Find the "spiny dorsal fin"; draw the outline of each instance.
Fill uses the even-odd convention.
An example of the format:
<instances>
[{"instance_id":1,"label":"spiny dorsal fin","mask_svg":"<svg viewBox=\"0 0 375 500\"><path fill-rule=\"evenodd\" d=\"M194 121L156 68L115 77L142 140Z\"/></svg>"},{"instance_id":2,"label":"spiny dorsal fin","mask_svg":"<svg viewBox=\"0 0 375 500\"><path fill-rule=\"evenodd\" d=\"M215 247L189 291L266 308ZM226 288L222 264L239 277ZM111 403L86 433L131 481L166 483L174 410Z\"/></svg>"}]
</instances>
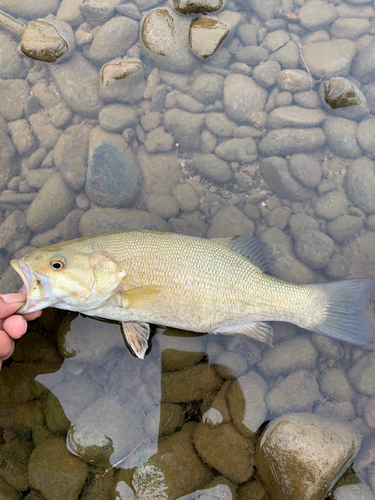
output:
<instances>
[{"instance_id":1,"label":"spiny dorsal fin","mask_svg":"<svg viewBox=\"0 0 375 500\"><path fill-rule=\"evenodd\" d=\"M263 272L268 273L270 269L275 261L275 258L272 247L255 236L249 235L243 235L239 236L226 238L213 238L213 240L234 250L246 257L254 264L260 268Z\"/></svg>"}]
</instances>

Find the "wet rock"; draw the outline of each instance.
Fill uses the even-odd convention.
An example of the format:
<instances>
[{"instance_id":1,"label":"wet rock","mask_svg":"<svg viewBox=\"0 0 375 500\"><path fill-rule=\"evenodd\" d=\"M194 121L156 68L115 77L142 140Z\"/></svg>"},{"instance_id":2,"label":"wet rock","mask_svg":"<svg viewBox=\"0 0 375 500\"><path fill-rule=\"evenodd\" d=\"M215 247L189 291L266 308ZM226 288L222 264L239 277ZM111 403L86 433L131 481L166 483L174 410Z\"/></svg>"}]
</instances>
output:
<instances>
[{"instance_id":1,"label":"wet rock","mask_svg":"<svg viewBox=\"0 0 375 500\"><path fill-rule=\"evenodd\" d=\"M273 498L280 500L287 498L298 498L302 500L311 500L315 498L323 498L336 481L338 476L349 466L360 446L354 432L348 426L306 413L298 413L285 415L271 422L262 436L257 447L257 469L262 480L273 493ZM298 439L294 438L298 435Z\"/></svg>"},{"instance_id":2,"label":"wet rock","mask_svg":"<svg viewBox=\"0 0 375 500\"><path fill-rule=\"evenodd\" d=\"M249 122L249 120L251 113L263 110L267 96L267 91L261 87L251 78L241 75L232 74L227 76L224 82L224 104L226 113L228 117L236 122L241 124Z\"/></svg>"},{"instance_id":3,"label":"wet rock","mask_svg":"<svg viewBox=\"0 0 375 500\"><path fill-rule=\"evenodd\" d=\"M301 184L307 188L314 188L318 186L321 180L322 170L321 172L320 162L313 157L308 155L300 154L291 156L289 163L289 167L294 176Z\"/></svg>"},{"instance_id":4,"label":"wet rock","mask_svg":"<svg viewBox=\"0 0 375 500\"><path fill-rule=\"evenodd\" d=\"M289 42L290 38L288 34L285 30L278 30L269 32L262 42L261 46L269 52L273 52L275 51Z\"/></svg>"},{"instance_id":5,"label":"wet rock","mask_svg":"<svg viewBox=\"0 0 375 500\"><path fill-rule=\"evenodd\" d=\"M276 13L281 6L280 0L270 0L266 3L259 0L250 0L249 2L245 2L242 0L238 0L236 3L246 10L253 9L263 22L269 19L273 19L275 17Z\"/></svg>"},{"instance_id":6,"label":"wet rock","mask_svg":"<svg viewBox=\"0 0 375 500\"><path fill-rule=\"evenodd\" d=\"M201 335L191 332L187 332L169 328L156 334L155 339L157 343L161 357L162 367L162 372L173 372L179 370L184 370L192 367L204 360L205 356Z\"/></svg>"},{"instance_id":7,"label":"wet rock","mask_svg":"<svg viewBox=\"0 0 375 500\"><path fill-rule=\"evenodd\" d=\"M315 127L320 125L324 121L326 116L324 112L319 109L315 110L311 109L311 110L295 106L291 106L289 107L279 107L270 113L267 120L270 128L277 129L289 127Z\"/></svg>"},{"instance_id":8,"label":"wet rock","mask_svg":"<svg viewBox=\"0 0 375 500\"><path fill-rule=\"evenodd\" d=\"M180 108L190 112L197 113L201 113L205 110L205 106L189 95L180 93L177 97L176 103Z\"/></svg>"},{"instance_id":9,"label":"wet rock","mask_svg":"<svg viewBox=\"0 0 375 500\"><path fill-rule=\"evenodd\" d=\"M329 261L334 249L334 242L329 236L317 230L314 230L310 232L307 231L298 233L295 242L294 248L297 255L305 264L315 269L321 268L328 264Z\"/></svg>"},{"instance_id":10,"label":"wet rock","mask_svg":"<svg viewBox=\"0 0 375 500\"><path fill-rule=\"evenodd\" d=\"M288 376L272 388L268 394L266 399L266 403L269 411L276 415L281 415L288 412L309 411L315 402L319 401L321 397L316 379L308 370L298 370Z\"/></svg>"},{"instance_id":11,"label":"wet rock","mask_svg":"<svg viewBox=\"0 0 375 500\"><path fill-rule=\"evenodd\" d=\"M35 138L27 121L23 119L21 120L17 120L12 122L8 124L9 131L11 135L13 143L16 147L17 150L20 155L25 155L29 153L35 149Z\"/></svg>"},{"instance_id":12,"label":"wet rock","mask_svg":"<svg viewBox=\"0 0 375 500\"><path fill-rule=\"evenodd\" d=\"M98 90L98 84L99 76L96 68L79 53L75 52L71 58L56 65L48 66L67 106L80 115L92 117L96 117L102 107L102 103L99 97Z\"/></svg>"},{"instance_id":13,"label":"wet rock","mask_svg":"<svg viewBox=\"0 0 375 500\"><path fill-rule=\"evenodd\" d=\"M192 96L200 102L204 104L212 104L222 97L223 91L223 85L224 79L221 75L215 74L200 74L194 81L192 88Z\"/></svg>"},{"instance_id":14,"label":"wet rock","mask_svg":"<svg viewBox=\"0 0 375 500\"><path fill-rule=\"evenodd\" d=\"M356 414L353 404L349 402L324 401L317 405L315 410L315 414L328 419L332 421L345 423L354 419Z\"/></svg>"},{"instance_id":15,"label":"wet rock","mask_svg":"<svg viewBox=\"0 0 375 500\"><path fill-rule=\"evenodd\" d=\"M214 134L220 137L229 137L233 135L233 131L236 127L235 123L228 119L224 113L207 113L206 116L206 121L205 119L207 129Z\"/></svg>"},{"instance_id":16,"label":"wet rock","mask_svg":"<svg viewBox=\"0 0 375 500\"><path fill-rule=\"evenodd\" d=\"M201 134L200 143L200 149L202 153L206 154L213 153L217 143L216 137L210 132L207 130L203 130Z\"/></svg>"},{"instance_id":17,"label":"wet rock","mask_svg":"<svg viewBox=\"0 0 375 500\"><path fill-rule=\"evenodd\" d=\"M332 23L336 19L337 15L334 5L325 2L321 0L310 0L303 5L298 14L299 21L304 27L312 31L320 29ZM344 36L339 38L345 38Z\"/></svg>"},{"instance_id":18,"label":"wet rock","mask_svg":"<svg viewBox=\"0 0 375 500\"><path fill-rule=\"evenodd\" d=\"M13 39L8 35L2 32L0 34L0 79L21 79L25 78L28 72L28 68L24 65L21 57L18 51L17 45Z\"/></svg>"},{"instance_id":19,"label":"wet rock","mask_svg":"<svg viewBox=\"0 0 375 500\"><path fill-rule=\"evenodd\" d=\"M345 373L343 370L336 368L330 368L332 369L327 369L322 372L319 381L319 385L321 390L325 395L331 399L341 402L342 401L350 401L354 399L355 393L349 382Z\"/></svg>"},{"instance_id":20,"label":"wet rock","mask_svg":"<svg viewBox=\"0 0 375 500\"><path fill-rule=\"evenodd\" d=\"M143 65L139 59L115 59L106 64L102 67L100 75L99 92L102 99L108 102L115 101L128 102L132 103L141 100L143 96L145 88Z\"/></svg>"},{"instance_id":21,"label":"wet rock","mask_svg":"<svg viewBox=\"0 0 375 500\"><path fill-rule=\"evenodd\" d=\"M121 4L117 5L116 9L117 11L120 15L128 17L138 21L141 20L142 16L140 11L137 6L132 3L123 3L125 4Z\"/></svg>"},{"instance_id":22,"label":"wet rock","mask_svg":"<svg viewBox=\"0 0 375 500\"><path fill-rule=\"evenodd\" d=\"M321 85L319 90L320 96L325 108L330 114L356 120L366 117L369 112L369 107L364 95L354 83L344 78L334 78Z\"/></svg>"},{"instance_id":23,"label":"wet rock","mask_svg":"<svg viewBox=\"0 0 375 500\"><path fill-rule=\"evenodd\" d=\"M172 133L177 143L184 149L188 151L193 151L197 149L200 141L200 132L204 122L205 116L202 114L194 114L174 108L167 111L164 116L164 126L167 132Z\"/></svg>"},{"instance_id":24,"label":"wet rock","mask_svg":"<svg viewBox=\"0 0 375 500\"><path fill-rule=\"evenodd\" d=\"M120 459L133 450L136 445L143 439L143 411L136 399L129 394L128 401L126 406L120 405L117 400L104 397L100 398L92 405L85 410L79 415L70 429L67 436L67 443L71 451L78 456L85 462L93 461L106 463L109 458L111 463L114 464ZM125 420L128 432L123 432L123 421Z\"/></svg>"},{"instance_id":25,"label":"wet rock","mask_svg":"<svg viewBox=\"0 0 375 500\"><path fill-rule=\"evenodd\" d=\"M1 159L0 178L0 189L3 189L8 183L10 179L16 175L19 167L15 160L15 156L16 152L11 140L5 132L0 131L0 155Z\"/></svg>"},{"instance_id":26,"label":"wet rock","mask_svg":"<svg viewBox=\"0 0 375 500\"><path fill-rule=\"evenodd\" d=\"M256 144L252 138L248 137L243 139L232 139L224 142L217 146L215 150L215 155L225 160L231 161L235 161L253 163L257 158L257 149Z\"/></svg>"},{"instance_id":27,"label":"wet rock","mask_svg":"<svg viewBox=\"0 0 375 500\"><path fill-rule=\"evenodd\" d=\"M38 233L46 231L54 227L59 222L64 219L66 215L70 212L74 205L75 201L75 196L73 192L69 190L59 174L55 174L49 178L41 189L32 203L27 213L27 226L33 231ZM48 212L45 208L49 207Z\"/></svg>"},{"instance_id":28,"label":"wet rock","mask_svg":"<svg viewBox=\"0 0 375 500\"><path fill-rule=\"evenodd\" d=\"M97 234L109 231L129 229L142 229L158 231L166 231L170 230L168 224L162 219L156 215L141 211L135 210L106 208L87 210L80 220L80 232L82 236Z\"/></svg>"},{"instance_id":29,"label":"wet rock","mask_svg":"<svg viewBox=\"0 0 375 500\"><path fill-rule=\"evenodd\" d=\"M328 223L327 228L328 233L336 242L343 243L356 236L362 230L363 226L363 218L346 214L343 214L337 218L332 221Z\"/></svg>"},{"instance_id":30,"label":"wet rock","mask_svg":"<svg viewBox=\"0 0 375 500\"><path fill-rule=\"evenodd\" d=\"M267 409L265 401L268 389L267 384L261 376L255 372L251 372L241 376L230 385L227 396L230 414L234 425L238 431L246 437L252 437L266 418L267 413Z\"/></svg>"},{"instance_id":31,"label":"wet rock","mask_svg":"<svg viewBox=\"0 0 375 500\"><path fill-rule=\"evenodd\" d=\"M366 213L371 214L375 213L375 184L374 163L366 158L360 158L350 164L348 170L346 178L348 195L355 205Z\"/></svg>"},{"instance_id":32,"label":"wet rock","mask_svg":"<svg viewBox=\"0 0 375 500\"><path fill-rule=\"evenodd\" d=\"M205 59L213 55L218 49L229 33L229 29L227 25L216 18L211 18L207 16L191 20L189 31L189 44L192 51L198 57Z\"/></svg>"},{"instance_id":33,"label":"wet rock","mask_svg":"<svg viewBox=\"0 0 375 500\"><path fill-rule=\"evenodd\" d=\"M172 135L164 131L163 127L159 127L148 134L144 144L147 151L152 154L155 153L159 153L171 151L173 147L175 141Z\"/></svg>"},{"instance_id":34,"label":"wet rock","mask_svg":"<svg viewBox=\"0 0 375 500\"><path fill-rule=\"evenodd\" d=\"M370 83L373 79L375 75L375 42L372 42L365 48L358 53L353 62L352 73L354 77L363 83Z\"/></svg>"},{"instance_id":35,"label":"wet rock","mask_svg":"<svg viewBox=\"0 0 375 500\"><path fill-rule=\"evenodd\" d=\"M375 351L370 353L359 358L359 359L351 369L349 373L349 378L353 386L360 392L371 396L375 396Z\"/></svg>"},{"instance_id":36,"label":"wet rock","mask_svg":"<svg viewBox=\"0 0 375 500\"><path fill-rule=\"evenodd\" d=\"M201 422L197 426L194 433L194 444L199 454L205 462L235 483L241 483L250 479L254 472L254 443L237 432L231 423L223 424L213 428Z\"/></svg>"},{"instance_id":37,"label":"wet rock","mask_svg":"<svg viewBox=\"0 0 375 500\"><path fill-rule=\"evenodd\" d=\"M24 240L18 248L20 248L29 241L31 235L27 227L25 214L19 210L14 210L5 220L0 226L0 244L1 248L6 249L10 249L16 242L20 240ZM24 237L24 236L26 236L26 242Z\"/></svg>"},{"instance_id":38,"label":"wet rock","mask_svg":"<svg viewBox=\"0 0 375 500\"><path fill-rule=\"evenodd\" d=\"M23 118L26 105L26 100L30 93L30 88L27 82L23 80L3 79L5 80L0 80L0 113L8 120L15 120ZM1 33L0 35L0 43L1 41Z\"/></svg>"},{"instance_id":39,"label":"wet rock","mask_svg":"<svg viewBox=\"0 0 375 500\"><path fill-rule=\"evenodd\" d=\"M73 125L66 129L59 139L53 151L54 156L53 157L54 164L59 170L65 162L69 162L73 160L80 159L86 162L87 160L89 136L92 127L82 124L77 125Z\"/></svg>"},{"instance_id":40,"label":"wet rock","mask_svg":"<svg viewBox=\"0 0 375 500\"><path fill-rule=\"evenodd\" d=\"M38 170L34 170L27 172L26 179L28 183L31 188L39 189L43 186L50 176L54 173L53 169L36 169Z\"/></svg>"},{"instance_id":41,"label":"wet rock","mask_svg":"<svg viewBox=\"0 0 375 500\"><path fill-rule=\"evenodd\" d=\"M367 402L365 407L364 410L364 416L365 420L369 427L374 428L375 426L375 398L370 398Z\"/></svg>"},{"instance_id":42,"label":"wet rock","mask_svg":"<svg viewBox=\"0 0 375 500\"><path fill-rule=\"evenodd\" d=\"M344 118L338 118L328 117L324 126L324 130L328 144L332 152L343 158L358 158L361 154L361 150L358 144L356 134L357 128L357 124L353 121L348 120Z\"/></svg>"},{"instance_id":43,"label":"wet rock","mask_svg":"<svg viewBox=\"0 0 375 500\"><path fill-rule=\"evenodd\" d=\"M102 64L118 57L125 57L127 50L135 44L138 38L138 22L128 17L119 16L111 19L102 25L95 35L89 50L89 57L95 64Z\"/></svg>"},{"instance_id":44,"label":"wet rock","mask_svg":"<svg viewBox=\"0 0 375 500\"><path fill-rule=\"evenodd\" d=\"M155 129L156 128L162 123L163 116L161 113L157 112L150 112L146 114L141 118L141 123L142 127L145 132L148 132ZM119 105L113 105L116 107Z\"/></svg>"},{"instance_id":45,"label":"wet rock","mask_svg":"<svg viewBox=\"0 0 375 500\"><path fill-rule=\"evenodd\" d=\"M333 495L333 500L350 500L354 499L361 500L374 500L375 496L370 489L364 482L360 484L350 485L344 485L339 487L334 490Z\"/></svg>"},{"instance_id":46,"label":"wet rock","mask_svg":"<svg viewBox=\"0 0 375 500\"><path fill-rule=\"evenodd\" d=\"M215 13L221 9L224 5L225 1L223 0L200 0L199 2L195 2L191 0L185 2L181 0L172 0L171 5L176 11L182 14L202 14Z\"/></svg>"},{"instance_id":47,"label":"wet rock","mask_svg":"<svg viewBox=\"0 0 375 500\"><path fill-rule=\"evenodd\" d=\"M74 37L73 32L70 25L61 20L55 19L51 20L41 19L37 19L29 23L26 27L22 36L20 47L21 51L27 56L33 59L52 63L64 56L64 60L71 55L75 48Z\"/></svg>"},{"instance_id":48,"label":"wet rock","mask_svg":"<svg viewBox=\"0 0 375 500\"><path fill-rule=\"evenodd\" d=\"M315 206L315 210L318 216L323 218L327 220L332 220L343 214L346 209L347 204L347 200L345 195L341 192L336 191L332 191L320 197L317 201Z\"/></svg>"},{"instance_id":49,"label":"wet rock","mask_svg":"<svg viewBox=\"0 0 375 500\"><path fill-rule=\"evenodd\" d=\"M174 153L149 155L145 149L141 148L138 153L138 163L144 178L141 194L142 200L146 200L152 195L170 194L174 188L178 183L180 179L180 171L179 171L177 155Z\"/></svg>"},{"instance_id":50,"label":"wet rock","mask_svg":"<svg viewBox=\"0 0 375 500\"><path fill-rule=\"evenodd\" d=\"M277 193L280 197L293 200L294 201L305 201L313 197L313 192L311 189L307 189L301 185L293 178L288 169L288 165L286 160L282 158L274 156L263 160L260 165L260 171L265 181L269 186L271 190Z\"/></svg>"},{"instance_id":51,"label":"wet rock","mask_svg":"<svg viewBox=\"0 0 375 500\"><path fill-rule=\"evenodd\" d=\"M337 76L346 76L348 73L355 55L356 55L356 47L354 42L344 39L334 39L334 40L305 44L302 50L306 65L314 76L320 78L329 78Z\"/></svg>"},{"instance_id":52,"label":"wet rock","mask_svg":"<svg viewBox=\"0 0 375 500\"><path fill-rule=\"evenodd\" d=\"M148 198L147 202L147 208L149 212L154 213L164 219L168 219L172 217L176 217L179 212L179 207L177 202L172 196L166 195L155 195Z\"/></svg>"},{"instance_id":53,"label":"wet rock","mask_svg":"<svg viewBox=\"0 0 375 500\"><path fill-rule=\"evenodd\" d=\"M257 84L261 85L263 87L267 88L271 86L275 85L277 76L280 71L281 67L277 61L267 61L262 64L260 64L254 68L252 75Z\"/></svg>"},{"instance_id":54,"label":"wet rock","mask_svg":"<svg viewBox=\"0 0 375 500\"><path fill-rule=\"evenodd\" d=\"M237 208L233 206L229 206L221 209L213 218L207 236L211 238L227 237L245 234L253 234L254 230L254 223L242 212Z\"/></svg>"},{"instance_id":55,"label":"wet rock","mask_svg":"<svg viewBox=\"0 0 375 500\"><path fill-rule=\"evenodd\" d=\"M43 440L33 451L30 458L29 469L29 478L31 486L41 492L47 500L53 500L60 497L69 500L75 500L79 494L83 485L86 480L88 471L87 465L75 457L71 456L66 448L65 441L58 438Z\"/></svg>"},{"instance_id":56,"label":"wet rock","mask_svg":"<svg viewBox=\"0 0 375 500\"><path fill-rule=\"evenodd\" d=\"M364 34L368 32L370 27L370 23L368 19L352 18L347 18L343 17L338 19L333 23L331 27L331 31L332 35L336 38L343 38L351 40L355 40Z\"/></svg>"},{"instance_id":57,"label":"wet rock","mask_svg":"<svg viewBox=\"0 0 375 500\"><path fill-rule=\"evenodd\" d=\"M60 19L75 28L82 24L84 22L84 18L80 8L82 4L82 0L62 0L56 15L57 18Z\"/></svg>"},{"instance_id":58,"label":"wet rock","mask_svg":"<svg viewBox=\"0 0 375 500\"><path fill-rule=\"evenodd\" d=\"M236 379L246 371L247 367L247 363L245 358L241 355L237 353L229 352L222 352L219 356L215 358L215 368L219 376L225 380Z\"/></svg>"},{"instance_id":59,"label":"wet rock","mask_svg":"<svg viewBox=\"0 0 375 500\"><path fill-rule=\"evenodd\" d=\"M104 21L110 18L114 12L116 7L120 2L120 0L84 0L81 2L80 9L84 16L91 20L96 21Z\"/></svg>"},{"instance_id":60,"label":"wet rock","mask_svg":"<svg viewBox=\"0 0 375 500\"><path fill-rule=\"evenodd\" d=\"M321 101L318 93L312 90L308 91L302 92L298 92L293 95L293 99L297 105L305 107L311 109L315 109L321 106Z\"/></svg>"},{"instance_id":61,"label":"wet rock","mask_svg":"<svg viewBox=\"0 0 375 500\"><path fill-rule=\"evenodd\" d=\"M188 72L192 70L196 65L198 60L194 56L189 50L186 39L189 27L190 20L182 18L168 8L159 8L153 10L147 14L141 23L141 39L142 49L145 56L150 58L156 63L158 67L169 71Z\"/></svg>"},{"instance_id":62,"label":"wet rock","mask_svg":"<svg viewBox=\"0 0 375 500\"><path fill-rule=\"evenodd\" d=\"M278 62L282 68L296 68L299 66L300 50L298 46L292 41L289 41L288 43L276 51L271 54L270 55L269 59Z\"/></svg>"},{"instance_id":63,"label":"wet rock","mask_svg":"<svg viewBox=\"0 0 375 500\"><path fill-rule=\"evenodd\" d=\"M288 69L280 71L277 77L277 84L278 88L282 91L295 92L308 91L311 87L311 79L308 73L305 71L294 69Z\"/></svg>"},{"instance_id":64,"label":"wet rock","mask_svg":"<svg viewBox=\"0 0 375 500\"><path fill-rule=\"evenodd\" d=\"M318 128L304 129L295 129L287 128L285 129L272 130L262 139L259 145L259 149L261 153L267 156L285 156L291 154L312 152L322 147L325 141L325 137L322 131Z\"/></svg>"},{"instance_id":65,"label":"wet rock","mask_svg":"<svg viewBox=\"0 0 375 500\"><path fill-rule=\"evenodd\" d=\"M62 131L56 128L52 123L49 117L46 113L39 113L29 116L29 122L32 130L39 141L40 146L47 148L53 148L62 134Z\"/></svg>"},{"instance_id":66,"label":"wet rock","mask_svg":"<svg viewBox=\"0 0 375 500\"><path fill-rule=\"evenodd\" d=\"M375 148L374 144L375 134L375 119L371 118L363 121L358 125L357 131L357 135L358 141L361 147L372 154L375 154Z\"/></svg>"},{"instance_id":67,"label":"wet rock","mask_svg":"<svg viewBox=\"0 0 375 500\"><path fill-rule=\"evenodd\" d=\"M60 168L60 173L62 178L68 187L69 188L75 191L80 191L84 188L86 179L86 175L87 165L85 161L81 158L74 158L70 160L63 163Z\"/></svg>"}]
</instances>

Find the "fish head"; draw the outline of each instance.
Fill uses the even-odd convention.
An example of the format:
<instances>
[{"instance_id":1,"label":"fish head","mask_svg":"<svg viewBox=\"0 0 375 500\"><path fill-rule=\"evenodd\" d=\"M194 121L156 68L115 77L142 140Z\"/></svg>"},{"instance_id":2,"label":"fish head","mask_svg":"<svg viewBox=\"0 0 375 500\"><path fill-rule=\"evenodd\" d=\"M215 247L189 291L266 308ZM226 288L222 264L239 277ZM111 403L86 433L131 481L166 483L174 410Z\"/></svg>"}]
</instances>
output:
<instances>
[{"instance_id":1,"label":"fish head","mask_svg":"<svg viewBox=\"0 0 375 500\"><path fill-rule=\"evenodd\" d=\"M121 282L125 274L107 255L95 252L80 252L70 248L68 244L64 243L60 245L54 245L35 251L21 259L11 261L12 267L18 272L24 283L20 293L27 293L27 303L18 311L22 313L30 313L48 307L54 307L82 312L99 307L105 303Z\"/></svg>"}]
</instances>

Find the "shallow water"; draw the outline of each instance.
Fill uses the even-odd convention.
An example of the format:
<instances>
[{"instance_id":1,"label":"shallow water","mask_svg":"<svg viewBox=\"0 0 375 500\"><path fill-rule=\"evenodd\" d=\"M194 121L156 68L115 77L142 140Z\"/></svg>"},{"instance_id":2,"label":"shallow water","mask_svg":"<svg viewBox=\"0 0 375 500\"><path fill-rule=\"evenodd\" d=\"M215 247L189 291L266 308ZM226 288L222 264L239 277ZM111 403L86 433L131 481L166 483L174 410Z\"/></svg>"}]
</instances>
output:
<instances>
[{"instance_id":1,"label":"shallow water","mask_svg":"<svg viewBox=\"0 0 375 500\"><path fill-rule=\"evenodd\" d=\"M0 292L17 291L21 282L8 261L52 243L109 230L135 228L178 232L197 236L220 237L252 233L272 245L276 258L271 274L294 283L322 282L355 277L375 277L374 75L373 53L375 8L369 3L334 1L328 4L304 0L228 1L216 18L181 17L161 2L140 0L133 4L102 0L100 9L89 1L57 0L34 2L0 0L0 8L15 18L0 29ZM362 447L340 484L332 498L373 500L375 491L375 343L363 349L325 338L285 323L274 323L273 349L243 336L203 335L155 327L146 360L136 359L125 345L119 325L55 310L45 310L41 318L33 322L0 373L0 499L175 499L183 497L216 499L278 499L277 485L264 485L259 478L262 465L255 449L266 422L294 412L328 418L341 435L316 466L323 469L346 434L338 424L346 424ZM24 23L45 16L52 24L55 14L70 26L58 25L52 41L54 54L68 50L56 63L33 60L18 50ZM348 78L356 85L361 104L332 110L319 97L320 84L332 77ZM288 481L299 485L291 500L305 498L307 479L315 474L312 462L290 466ZM39 50L37 29L23 40L23 52ZM213 56L198 59L194 54L208 56L222 39L226 29L229 33ZM321 448L312 446L309 451L315 456ZM345 450L337 477L345 466ZM366 312L373 321L372 303Z\"/></svg>"}]
</instances>

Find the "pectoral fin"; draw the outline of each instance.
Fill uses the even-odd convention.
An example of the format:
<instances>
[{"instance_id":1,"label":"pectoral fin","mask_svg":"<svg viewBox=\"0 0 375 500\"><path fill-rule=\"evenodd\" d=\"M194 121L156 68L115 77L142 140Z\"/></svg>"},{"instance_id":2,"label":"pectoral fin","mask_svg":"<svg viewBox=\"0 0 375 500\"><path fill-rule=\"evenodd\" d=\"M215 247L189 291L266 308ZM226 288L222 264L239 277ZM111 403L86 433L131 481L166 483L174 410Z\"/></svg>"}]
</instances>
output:
<instances>
[{"instance_id":1,"label":"pectoral fin","mask_svg":"<svg viewBox=\"0 0 375 500\"><path fill-rule=\"evenodd\" d=\"M156 301L158 296L162 289L162 287L154 285L148 285L150 286L139 287L128 290L124 290L120 292L121 297L121 301L122 307L127 308L135 308L139 307L146 306Z\"/></svg>"},{"instance_id":2,"label":"pectoral fin","mask_svg":"<svg viewBox=\"0 0 375 500\"><path fill-rule=\"evenodd\" d=\"M229 334L243 334L249 337L269 345L272 346L273 329L268 323L264 322L252 322L244 325L224 326L224 325L212 333Z\"/></svg>"},{"instance_id":3,"label":"pectoral fin","mask_svg":"<svg viewBox=\"0 0 375 500\"><path fill-rule=\"evenodd\" d=\"M116 289L126 274L112 259L102 253L94 254L90 257L90 266L94 274L94 283L93 285L97 294L110 293Z\"/></svg>"},{"instance_id":4,"label":"pectoral fin","mask_svg":"<svg viewBox=\"0 0 375 500\"><path fill-rule=\"evenodd\" d=\"M144 323L122 322L122 331L125 338L126 342L137 357L144 359L145 354L148 348L148 342L150 335L150 327L148 323Z\"/></svg>"}]
</instances>

